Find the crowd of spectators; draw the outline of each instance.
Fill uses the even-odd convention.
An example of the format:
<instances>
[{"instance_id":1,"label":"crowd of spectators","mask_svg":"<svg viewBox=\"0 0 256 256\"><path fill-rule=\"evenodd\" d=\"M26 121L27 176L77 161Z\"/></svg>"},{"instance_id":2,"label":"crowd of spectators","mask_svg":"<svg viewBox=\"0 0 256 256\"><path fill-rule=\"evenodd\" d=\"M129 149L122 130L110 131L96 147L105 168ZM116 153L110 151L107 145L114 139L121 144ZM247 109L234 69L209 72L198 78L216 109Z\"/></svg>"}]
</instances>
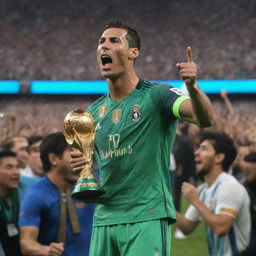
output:
<instances>
[{"instance_id":1,"label":"crowd of spectators","mask_svg":"<svg viewBox=\"0 0 256 256\"><path fill-rule=\"evenodd\" d=\"M0 116L0 136L2 142L9 138L15 136L23 136L28 137L31 135L46 135L53 132L62 131L63 129L63 121L67 113L73 109L86 108L92 100L84 99L78 96L73 97L43 96L34 97L28 96L19 96L11 97L1 96L0 107L1 111Z\"/></svg>"},{"instance_id":2,"label":"crowd of spectators","mask_svg":"<svg viewBox=\"0 0 256 256\"><path fill-rule=\"evenodd\" d=\"M217 120L215 124L212 129L226 132L229 135L236 140L237 144L241 146L245 146L254 143L256 147L256 130L255 132L256 123L255 108L256 110L255 100L250 102L242 100L237 99L234 105L234 109L232 113L230 113L225 109L225 105L219 102L214 104L216 110L217 116Z\"/></svg>"},{"instance_id":3,"label":"crowd of spectators","mask_svg":"<svg viewBox=\"0 0 256 256\"><path fill-rule=\"evenodd\" d=\"M136 63L139 76L149 79L178 79L178 73L175 67L176 63L185 59L185 49L189 44L193 50L194 60L198 63L200 79L254 78L256 66L256 42L254 33L256 22L256 5L254 0L212 1L197 0L193 1L172 1L164 0L143 2L145 1L126 0L122 1L114 0L110 2L97 0L90 1L76 0L35 1L31 0L1 0L0 5L0 29L1 33L0 42L0 79L37 80L96 80L101 79L96 62L95 53L99 36L106 21L111 18L120 18L137 29L142 39L141 56Z\"/></svg>"},{"instance_id":4,"label":"crowd of spectators","mask_svg":"<svg viewBox=\"0 0 256 256\"><path fill-rule=\"evenodd\" d=\"M136 68L140 77L152 80L180 79L175 66L177 62L186 60L185 49L189 44L193 50L193 58L198 66L200 79L230 79L255 78L256 62L256 43L254 30L256 25L256 4L254 0L212 1L197 0L189 1L182 0L178 1L159 0L146 2L131 0L105 2L98 0L89 1L77 0L34 1L30 0L0 0L0 80L16 79L20 81L41 80L96 80L103 79L100 75L96 61L96 49L99 37L103 27L107 20L113 18L120 18L139 31L142 41L141 56L136 63ZM29 138L36 136L45 136L51 133L63 131L63 120L69 111L80 108L84 109L99 96L46 96L21 94L13 96L0 95L0 145L3 145L12 138L19 136ZM240 180L241 168L240 164L244 155L251 151L256 151L256 118L255 114L256 104L253 98L235 97L230 100L226 93L222 92L220 96L215 95L212 99L217 118L216 123L208 130L224 131L234 139L238 147L240 153L231 172ZM196 126L190 125L188 131L195 144L201 131Z\"/></svg>"},{"instance_id":5,"label":"crowd of spectators","mask_svg":"<svg viewBox=\"0 0 256 256\"><path fill-rule=\"evenodd\" d=\"M41 96L37 95L31 96L2 96L0 102L0 133L1 143L9 137L18 136L45 135L54 132L63 130L63 121L67 113L74 109L84 109L99 96L52 96ZM254 98L235 98L230 96L231 100L232 108L228 108L221 96L215 96L212 100L217 117L217 122L209 129L217 131L224 131L234 138L236 142L239 146L247 146L254 143L256 148L256 133L255 129L256 125L256 118L255 114L256 104Z\"/></svg>"}]
</instances>

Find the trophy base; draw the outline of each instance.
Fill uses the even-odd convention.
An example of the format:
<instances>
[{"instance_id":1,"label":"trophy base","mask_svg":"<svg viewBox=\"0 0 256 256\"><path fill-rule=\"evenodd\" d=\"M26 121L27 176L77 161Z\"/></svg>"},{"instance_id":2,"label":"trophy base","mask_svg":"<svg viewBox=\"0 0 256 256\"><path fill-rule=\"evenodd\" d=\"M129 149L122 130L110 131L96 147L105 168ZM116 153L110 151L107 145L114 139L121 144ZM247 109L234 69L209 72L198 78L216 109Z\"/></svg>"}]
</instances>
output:
<instances>
[{"instance_id":1,"label":"trophy base","mask_svg":"<svg viewBox=\"0 0 256 256\"><path fill-rule=\"evenodd\" d=\"M71 194L72 198L80 200L85 202L86 203L96 203L101 195L105 193L100 187L99 183L94 179L79 179L76 184L74 189Z\"/></svg>"}]
</instances>

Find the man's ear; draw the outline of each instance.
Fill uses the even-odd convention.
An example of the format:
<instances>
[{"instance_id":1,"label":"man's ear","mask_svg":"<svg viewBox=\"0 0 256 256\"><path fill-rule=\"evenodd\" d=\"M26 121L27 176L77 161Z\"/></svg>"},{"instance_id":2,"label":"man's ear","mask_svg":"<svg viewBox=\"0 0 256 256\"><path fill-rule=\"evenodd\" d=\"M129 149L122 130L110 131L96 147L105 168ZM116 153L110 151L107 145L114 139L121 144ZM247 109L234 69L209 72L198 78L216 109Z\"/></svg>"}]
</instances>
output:
<instances>
[{"instance_id":1,"label":"man's ear","mask_svg":"<svg viewBox=\"0 0 256 256\"><path fill-rule=\"evenodd\" d=\"M55 154L51 153L50 152L48 156L49 160L49 161L53 167L56 167L58 162L58 158L59 159Z\"/></svg>"},{"instance_id":2,"label":"man's ear","mask_svg":"<svg viewBox=\"0 0 256 256\"><path fill-rule=\"evenodd\" d=\"M224 161L225 155L224 153L218 153L217 155L216 153L215 159L216 163L220 164Z\"/></svg>"},{"instance_id":3,"label":"man's ear","mask_svg":"<svg viewBox=\"0 0 256 256\"><path fill-rule=\"evenodd\" d=\"M129 58L133 60L134 60L139 56L140 52L141 51L137 48L130 48L129 51Z\"/></svg>"}]
</instances>

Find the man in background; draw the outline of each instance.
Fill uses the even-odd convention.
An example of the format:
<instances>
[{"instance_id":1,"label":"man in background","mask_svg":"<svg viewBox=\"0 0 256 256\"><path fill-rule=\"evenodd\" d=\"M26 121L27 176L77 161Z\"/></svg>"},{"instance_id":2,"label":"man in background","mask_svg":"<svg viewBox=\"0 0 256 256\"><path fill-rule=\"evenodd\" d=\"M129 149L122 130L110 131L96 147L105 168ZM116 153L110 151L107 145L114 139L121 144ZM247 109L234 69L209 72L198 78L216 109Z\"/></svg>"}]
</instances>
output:
<instances>
[{"instance_id":1,"label":"man in background","mask_svg":"<svg viewBox=\"0 0 256 256\"><path fill-rule=\"evenodd\" d=\"M28 143L29 143L28 147L29 155L28 164L30 167L32 171L32 176L35 177L40 177L44 175L44 172L41 159L40 158L40 146L43 140L43 136L30 136L28 139Z\"/></svg>"},{"instance_id":2,"label":"man in background","mask_svg":"<svg viewBox=\"0 0 256 256\"><path fill-rule=\"evenodd\" d=\"M1 248L4 255L9 256L21 256L19 241L18 219L19 207L19 194L18 196L19 177L20 175L18 167L18 162L16 156L16 154L10 151L1 151L0 154L0 248L0 256L1 254Z\"/></svg>"},{"instance_id":3,"label":"man in background","mask_svg":"<svg viewBox=\"0 0 256 256\"><path fill-rule=\"evenodd\" d=\"M88 256L92 226L92 220L94 209L94 205L86 205L82 202L71 200L70 194L73 184L78 180L78 175L73 173L69 161L71 148L67 144L63 134L61 133L55 133L47 136L43 141L40 147L40 154L46 176L41 179L38 183L29 188L23 199L21 204L20 221L19 221L21 237L20 239L22 251L25 255L36 255L40 256L49 255L64 255Z\"/></svg>"},{"instance_id":4,"label":"man in background","mask_svg":"<svg viewBox=\"0 0 256 256\"><path fill-rule=\"evenodd\" d=\"M248 194L243 186L231 175L227 173L237 154L237 151L233 141L227 134L220 132L208 132L203 134L199 148L195 152L196 171L199 176L203 177L204 183L198 189L191 184L184 182L182 186L182 192L187 201L191 204L186 212L185 217L177 212L177 225L179 229L186 234L190 234L201 220L205 223L208 246L210 256L230 256L237 255L248 246L250 238L250 231L251 227L250 220L250 202Z\"/></svg>"},{"instance_id":5,"label":"man in background","mask_svg":"<svg viewBox=\"0 0 256 256\"><path fill-rule=\"evenodd\" d=\"M29 156L28 145L28 141L26 137L18 136L12 138L3 145L3 150L10 151L12 151L16 153L20 171L20 173L22 176L26 176L30 177L33 176L32 170L31 169L28 164Z\"/></svg>"},{"instance_id":6,"label":"man in background","mask_svg":"<svg viewBox=\"0 0 256 256\"><path fill-rule=\"evenodd\" d=\"M39 156L39 152L34 152L35 149L38 150L38 146L42 141L42 137L30 137L30 141L26 137L18 136L19 137L14 137L6 142L3 146L3 150L11 151L16 153L19 167L20 174L19 193L21 199L29 187L38 182L38 179L42 176L38 175L43 171L39 169L41 161ZM29 165L32 164L32 167Z\"/></svg>"}]
</instances>

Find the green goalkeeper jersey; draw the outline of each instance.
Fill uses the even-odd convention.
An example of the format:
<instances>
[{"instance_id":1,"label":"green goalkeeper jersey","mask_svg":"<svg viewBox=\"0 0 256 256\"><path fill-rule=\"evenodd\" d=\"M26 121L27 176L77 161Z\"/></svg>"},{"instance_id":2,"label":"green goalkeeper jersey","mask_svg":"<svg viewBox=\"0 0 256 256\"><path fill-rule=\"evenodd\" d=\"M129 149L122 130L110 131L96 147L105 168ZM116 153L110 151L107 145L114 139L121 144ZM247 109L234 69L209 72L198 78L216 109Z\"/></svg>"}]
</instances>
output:
<instances>
[{"instance_id":1,"label":"green goalkeeper jersey","mask_svg":"<svg viewBox=\"0 0 256 256\"><path fill-rule=\"evenodd\" d=\"M168 166L169 166L170 154L175 137L177 124L177 117L179 117L179 105L186 97L182 95L178 89L168 85L154 83L144 80L140 80L135 90L120 101L115 101L110 98L109 94L105 95L88 107L87 111L93 115L96 129L95 148L94 152L100 173L100 182L105 193L100 197L95 211L94 220L95 226L129 223L144 221L162 218L168 218L171 222L175 222L175 211L173 206L170 180Z\"/></svg>"}]
</instances>

